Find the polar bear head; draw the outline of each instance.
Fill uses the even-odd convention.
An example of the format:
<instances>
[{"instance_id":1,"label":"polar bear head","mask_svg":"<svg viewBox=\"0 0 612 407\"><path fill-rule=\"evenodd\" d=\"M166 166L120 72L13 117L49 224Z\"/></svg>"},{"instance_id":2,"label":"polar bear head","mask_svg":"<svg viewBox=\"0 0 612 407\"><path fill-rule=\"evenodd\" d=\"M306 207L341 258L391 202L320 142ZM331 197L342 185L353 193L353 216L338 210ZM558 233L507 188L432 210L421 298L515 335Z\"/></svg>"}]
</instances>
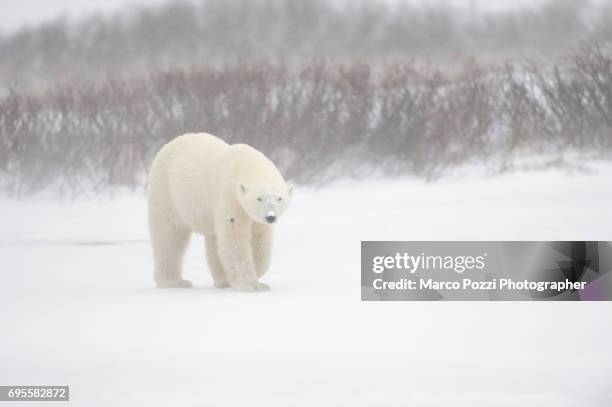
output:
<instances>
[{"instance_id":1,"label":"polar bear head","mask_svg":"<svg viewBox=\"0 0 612 407\"><path fill-rule=\"evenodd\" d=\"M293 185L283 185L281 186L275 185L239 184L237 194L239 203L251 219L259 223L270 224L277 222L279 218L283 215L289 205L293 189Z\"/></svg>"}]
</instances>

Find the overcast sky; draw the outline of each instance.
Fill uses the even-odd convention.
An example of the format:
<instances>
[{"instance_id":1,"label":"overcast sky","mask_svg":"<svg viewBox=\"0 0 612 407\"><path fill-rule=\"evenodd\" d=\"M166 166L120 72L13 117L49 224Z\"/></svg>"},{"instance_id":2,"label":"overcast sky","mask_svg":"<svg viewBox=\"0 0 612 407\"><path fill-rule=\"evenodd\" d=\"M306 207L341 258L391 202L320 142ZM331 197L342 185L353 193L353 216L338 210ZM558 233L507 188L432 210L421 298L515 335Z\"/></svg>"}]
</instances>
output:
<instances>
[{"instance_id":1,"label":"overcast sky","mask_svg":"<svg viewBox=\"0 0 612 407\"><path fill-rule=\"evenodd\" d=\"M35 24L39 22L53 19L63 15L73 19L97 12L108 12L136 5L157 4L163 3L169 0L0 0L0 31L4 33L11 32L26 24ZM473 5L478 9L486 11L504 9L512 9L520 7L528 7L542 2L544 0L382 0L387 2L408 1L418 4L429 4L442 2L451 3L456 6L465 7Z\"/></svg>"},{"instance_id":2,"label":"overcast sky","mask_svg":"<svg viewBox=\"0 0 612 407\"><path fill-rule=\"evenodd\" d=\"M77 18L100 11L105 12L109 12L136 4L157 4L164 3L166 0L0 0L0 24L4 33L16 30L25 24L35 24L39 22L53 19L62 16L66 16L70 18Z\"/></svg>"}]
</instances>

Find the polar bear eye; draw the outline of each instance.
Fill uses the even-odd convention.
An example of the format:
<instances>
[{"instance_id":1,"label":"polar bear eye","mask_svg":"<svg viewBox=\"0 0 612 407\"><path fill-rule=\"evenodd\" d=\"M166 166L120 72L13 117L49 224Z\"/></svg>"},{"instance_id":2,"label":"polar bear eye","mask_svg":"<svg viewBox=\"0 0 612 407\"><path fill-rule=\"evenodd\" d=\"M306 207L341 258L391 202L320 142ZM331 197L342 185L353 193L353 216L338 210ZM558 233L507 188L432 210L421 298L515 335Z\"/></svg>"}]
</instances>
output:
<instances>
[{"instance_id":1,"label":"polar bear eye","mask_svg":"<svg viewBox=\"0 0 612 407\"><path fill-rule=\"evenodd\" d=\"M277 200L277 201L281 202L279 201L282 201L282 197L278 197Z\"/></svg>"},{"instance_id":2,"label":"polar bear eye","mask_svg":"<svg viewBox=\"0 0 612 407\"><path fill-rule=\"evenodd\" d=\"M264 200L260 197L258 197L257 200L261 202L262 201Z\"/></svg>"}]
</instances>

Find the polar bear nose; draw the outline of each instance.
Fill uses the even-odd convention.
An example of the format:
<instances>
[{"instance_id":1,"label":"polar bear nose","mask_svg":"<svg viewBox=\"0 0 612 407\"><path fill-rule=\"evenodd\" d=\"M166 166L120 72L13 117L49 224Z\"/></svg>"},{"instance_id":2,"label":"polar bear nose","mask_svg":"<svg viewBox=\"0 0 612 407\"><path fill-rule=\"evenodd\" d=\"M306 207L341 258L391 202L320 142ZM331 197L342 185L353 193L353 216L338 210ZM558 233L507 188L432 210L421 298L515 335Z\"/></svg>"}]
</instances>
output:
<instances>
[{"instance_id":1,"label":"polar bear nose","mask_svg":"<svg viewBox=\"0 0 612 407\"><path fill-rule=\"evenodd\" d=\"M277 217L275 213L271 212L267 214L266 217L265 217L268 223L274 223L276 221Z\"/></svg>"}]
</instances>

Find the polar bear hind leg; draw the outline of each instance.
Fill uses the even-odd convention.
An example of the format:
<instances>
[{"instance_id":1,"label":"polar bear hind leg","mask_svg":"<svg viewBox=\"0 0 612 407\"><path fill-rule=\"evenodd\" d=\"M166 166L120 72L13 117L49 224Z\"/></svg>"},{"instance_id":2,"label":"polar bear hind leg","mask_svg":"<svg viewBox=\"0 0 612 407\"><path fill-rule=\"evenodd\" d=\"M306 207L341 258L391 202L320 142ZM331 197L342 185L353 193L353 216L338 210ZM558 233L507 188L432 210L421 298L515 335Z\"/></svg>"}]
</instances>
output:
<instances>
[{"instance_id":1,"label":"polar bear hind leg","mask_svg":"<svg viewBox=\"0 0 612 407\"><path fill-rule=\"evenodd\" d=\"M153 210L150 222L152 243L155 263L154 278L156 283L159 288L187 288L192 287L192 283L182 278L182 262L186 248L190 239L191 231L174 220L159 215L165 212L163 211L157 216L155 210Z\"/></svg>"}]
</instances>

